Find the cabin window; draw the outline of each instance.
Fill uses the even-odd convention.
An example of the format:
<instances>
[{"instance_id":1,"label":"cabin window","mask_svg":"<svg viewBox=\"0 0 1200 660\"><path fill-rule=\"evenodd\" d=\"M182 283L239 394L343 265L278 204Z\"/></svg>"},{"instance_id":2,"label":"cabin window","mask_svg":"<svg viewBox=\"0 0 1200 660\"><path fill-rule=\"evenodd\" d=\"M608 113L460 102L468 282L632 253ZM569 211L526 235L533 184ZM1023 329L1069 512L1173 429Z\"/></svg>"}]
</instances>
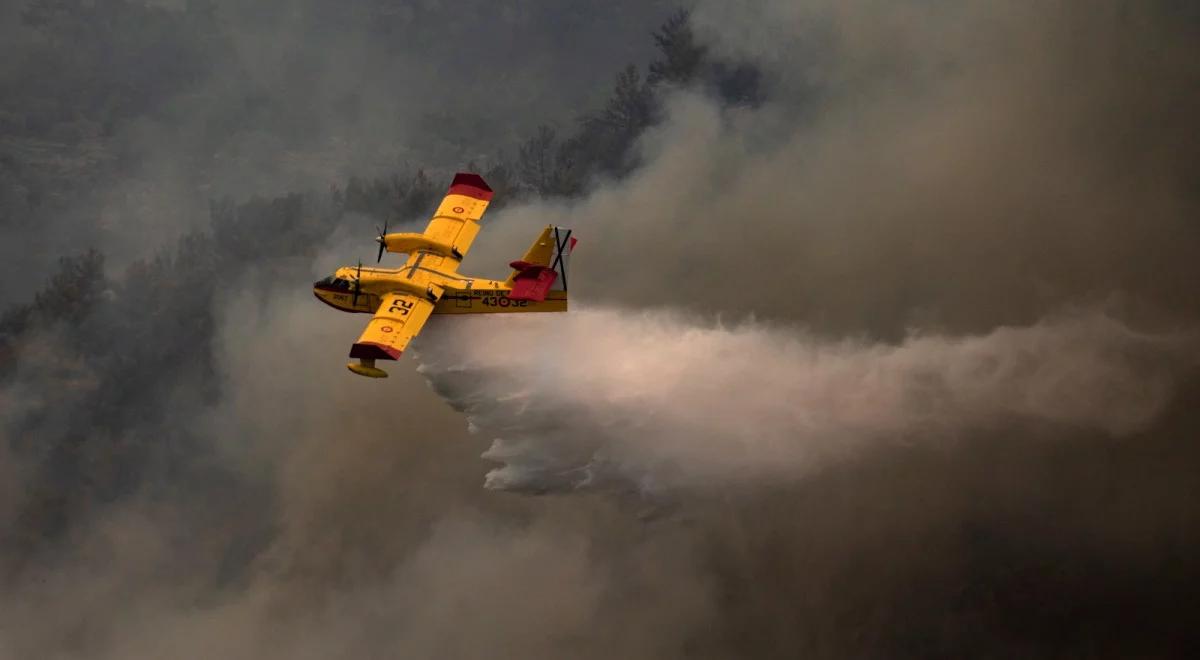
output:
<instances>
[{"instance_id":1,"label":"cabin window","mask_svg":"<svg viewBox=\"0 0 1200 660\"><path fill-rule=\"evenodd\" d=\"M330 288L345 291L350 291L353 287L353 283L350 281L334 277L335 276L329 276L315 283L315 286Z\"/></svg>"}]
</instances>

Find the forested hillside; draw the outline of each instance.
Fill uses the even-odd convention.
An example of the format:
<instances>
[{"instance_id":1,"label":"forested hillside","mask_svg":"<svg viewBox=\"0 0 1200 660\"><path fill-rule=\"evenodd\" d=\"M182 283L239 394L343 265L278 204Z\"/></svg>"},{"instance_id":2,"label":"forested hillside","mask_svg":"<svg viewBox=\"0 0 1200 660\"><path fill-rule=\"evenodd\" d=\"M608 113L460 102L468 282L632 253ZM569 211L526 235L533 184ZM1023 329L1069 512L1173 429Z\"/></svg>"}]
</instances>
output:
<instances>
[{"instance_id":1,"label":"forested hillside","mask_svg":"<svg viewBox=\"0 0 1200 660\"><path fill-rule=\"evenodd\" d=\"M427 168L417 162L381 176L351 176L320 190L301 190L281 196L236 199L212 185L206 223L127 265L105 262L103 228L87 225L102 220L81 207L95 201L98 190L136 169L137 145L124 131L142 119L163 113L230 68L228 49L231 33L214 2L189 2L183 11L134 2L89 3L48 0L28 3L19 14L26 29L25 61L5 83L16 93L5 94L5 138L13 149L5 203L6 249L36 252L27 237L46 235L47 249L60 255L55 270L44 280L11 261L5 266L12 300L0 319L0 376L6 384L5 423L14 454L35 474L24 497L10 503L4 542L17 559L61 540L75 518L146 488L148 475L202 473L207 477L205 438L177 425L180 418L196 414L218 397L219 380L213 370L213 343L219 291L234 286L249 271L305 287L304 262L338 229L351 229L367 242L372 224L411 222L427 216L454 167L481 172L497 192L496 209L524 198L577 196L598 181L622 178L638 164L634 141L659 118L663 92L684 86L707 90L731 105L754 103L762 89L754 68L711 58L692 36L686 12L674 9L659 27L639 33L654 46L650 62L610 65L608 96L597 107L560 122L550 115L523 140L506 148L491 134L486 142L496 150L451 166L435 151ZM282 128L274 108L228 114L233 125L213 127L225 141L258 122L287 133L286 106ZM473 135L455 133L453 125L442 135L461 154L481 153ZM36 84L43 61L65 74ZM401 28L369 23L388 36ZM542 110L522 111L523 121ZM57 229L44 235L43 222ZM435 23L443 13L424 18Z\"/></svg>"},{"instance_id":2,"label":"forested hillside","mask_svg":"<svg viewBox=\"0 0 1200 660\"><path fill-rule=\"evenodd\" d=\"M68 232L83 246L97 246L122 266L205 225L208 199L279 195L346 185L350 177L384 177L429 167L448 172L473 160L482 167L498 167L547 124L564 139L574 134L585 114L594 113L602 124L589 133L589 157L616 168L617 138L600 134L633 131L649 110L637 107L647 73L625 81L617 114L599 112L619 73L630 63L645 69L656 47L649 33L675 9L670 3L626 3L603 8L537 2L498 10L489 3L269 2L107 2L6 0L0 103L0 233L22 237L22 250L4 240L7 270L42 277L50 271L59 233ZM14 302L28 295L27 285L3 278L0 302Z\"/></svg>"},{"instance_id":3,"label":"forested hillside","mask_svg":"<svg viewBox=\"0 0 1200 660\"><path fill-rule=\"evenodd\" d=\"M921 0L612 0L0 0L0 644L0 658L586 658L1195 657L1200 637L1200 293L1195 275L1200 258L1200 10L1181 0L932 3ZM497 193L463 271L495 277L548 222L577 229L570 314L434 318L385 381L353 377L341 366L365 316L335 313L312 298L311 284L338 266L375 261L374 228L419 229L455 171L479 171Z\"/></svg>"}]
</instances>

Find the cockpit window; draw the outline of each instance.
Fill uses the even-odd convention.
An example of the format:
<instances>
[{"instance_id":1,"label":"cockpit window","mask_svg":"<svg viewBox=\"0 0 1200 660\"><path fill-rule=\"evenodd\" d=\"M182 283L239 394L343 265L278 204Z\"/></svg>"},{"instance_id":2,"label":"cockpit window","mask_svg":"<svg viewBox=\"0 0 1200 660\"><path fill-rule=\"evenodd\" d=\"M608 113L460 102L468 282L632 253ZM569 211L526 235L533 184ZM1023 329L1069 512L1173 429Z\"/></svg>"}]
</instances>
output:
<instances>
[{"instance_id":1,"label":"cockpit window","mask_svg":"<svg viewBox=\"0 0 1200 660\"><path fill-rule=\"evenodd\" d=\"M330 276L316 282L314 286L329 288L345 291L351 290L353 286L351 282L343 279L337 278L333 276Z\"/></svg>"}]
</instances>

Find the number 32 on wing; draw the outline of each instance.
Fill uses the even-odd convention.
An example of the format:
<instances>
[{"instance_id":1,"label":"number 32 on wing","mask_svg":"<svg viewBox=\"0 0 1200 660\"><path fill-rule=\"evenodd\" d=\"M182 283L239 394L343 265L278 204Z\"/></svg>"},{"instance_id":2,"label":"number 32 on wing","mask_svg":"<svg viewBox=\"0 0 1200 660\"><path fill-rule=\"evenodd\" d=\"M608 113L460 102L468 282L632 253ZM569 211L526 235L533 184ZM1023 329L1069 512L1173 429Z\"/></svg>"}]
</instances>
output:
<instances>
[{"instance_id":1,"label":"number 32 on wing","mask_svg":"<svg viewBox=\"0 0 1200 660\"><path fill-rule=\"evenodd\" d=\"M413 306L413 302L399 298L398 300L393 301L389 309L389 313L398 313L402 316L406 316Z\"/></svg>"}]
</instances>

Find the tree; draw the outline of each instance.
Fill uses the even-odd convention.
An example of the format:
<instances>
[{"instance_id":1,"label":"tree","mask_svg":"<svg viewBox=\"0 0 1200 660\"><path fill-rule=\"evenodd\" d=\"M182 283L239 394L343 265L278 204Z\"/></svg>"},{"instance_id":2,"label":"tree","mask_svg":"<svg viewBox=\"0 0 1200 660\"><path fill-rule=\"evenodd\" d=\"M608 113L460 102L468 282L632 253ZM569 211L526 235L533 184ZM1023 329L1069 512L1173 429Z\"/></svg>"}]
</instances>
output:
<instances>
[{"instance_id":1,"label":"tree","mask_svg":"<svg viewBox=\"0 0 1200 660\"><path fill-rule=\"evenodd\" d=\"M60 258L58 271L53 275L44 290L36 294L33 306L35 313L44 320L78 322L80 318L90 312L93 306L106 286L104 274L104 258L102 253L93 248L79 255Z\"/></svg>"},{"instance_id":2,"label":"tree","mask_svg":"<svg viewBox=\"0 0 1200 660\"><path fill-rule=\"evenodd\" d=\"M76 330L81 322L102 302L101 295L109 285L104 273L104 258L102 253L94 248L80 254L60 258L58 268L42 289L36 293L32 303L13 306L0 315L0 376L9 371L17 358L16 343L28 333L63 322L67 323L70 330Z\"/></svg>"},{"instance_id":3,"label":"tree","mask_svg":"<svg viewBox=\"0 0 1200 660\"><path fill-rule=\"evenodd\" d=\"M652 36L663 58L650 63L647 80L652 86L665 83L683 86L690 84L697 76L706 57L706 49L697 44L691 27L689 10L680 9L671 16Z\"/></svg>"},{"instance_id":4,"label":"tree","mask_svg":"<svg viewBox=\"0 0 1200 660\"><path fill-rule=\"evenodd\" d=\"M400 221L426 217L434 210L433 206L440 195L440 189L434 185L423 169L418 169L409 182L399 191L394 208L395 218Z\"/></svg>"},{"instance_id":5,"label":"tree","mask_svg":"<svg viewBox=\"0 0 1200 660\"><path fill-rule=\"evenodd\" d=\"M679 86L699 85L728 105L756 105L762 101L761 82L761 71L751 63L712 58L705 46L698 44L690 23L690 13L686 10L678 10L652 35L661 54L661 58L649 64L648 82L655 87L664 84Z\"/></svg>"},{"instance_id":6,"label":"tree","mask_svg":"<svg viewBox=\"0 0 1200 660\"><path fill-rule=\"evenodd\" d=\"M553 128L542 123L537 130L537 134L519 147L517 167L522 181L533 189L540 195L545 196L551 193L554 177L557 135Z\"/></svg>"},{"instance_id":7,"label":"tree","mask_svg":"<svg viewBox=\"0 0 1200 660\"><path fill-rule=\"evenodd\" d=\"M655 116L655 97L649 85L643 82L636 66L630 63L618 74L612 96L594 121L600 123L613 133L625 136L636 135L652 123Z\"/></svg>"},{"instance_id":8,"label":"tree","mask_svg":"<svg viewBox=\"0 0 1200 660\"><path fill-rule=\"evenodd\" d=\"M581 132L566 147L560 169L570 164L582 168L572 179L579 181L594 172L620 177L631 171L636 164L630 157L632 146L642 131L657 120L657 100L651 87L643 81L636 67L630 64L618 74L612 96L598 114L584 118Z\"/></svg>"},{"instance_id":9,"label":"tree","mask_svg":"<svg viewBox=\"0 0 1200 660\"><path fill-rule=\"evenodd\" d=\"M495 197L492 203L491 208L498 208L517 199L521 193L520 185L511 167L501 155L495 163L484 171L483 176L495 193ZM475 171L473 168L467 171Z\"/></svg>"}]
</instances>

